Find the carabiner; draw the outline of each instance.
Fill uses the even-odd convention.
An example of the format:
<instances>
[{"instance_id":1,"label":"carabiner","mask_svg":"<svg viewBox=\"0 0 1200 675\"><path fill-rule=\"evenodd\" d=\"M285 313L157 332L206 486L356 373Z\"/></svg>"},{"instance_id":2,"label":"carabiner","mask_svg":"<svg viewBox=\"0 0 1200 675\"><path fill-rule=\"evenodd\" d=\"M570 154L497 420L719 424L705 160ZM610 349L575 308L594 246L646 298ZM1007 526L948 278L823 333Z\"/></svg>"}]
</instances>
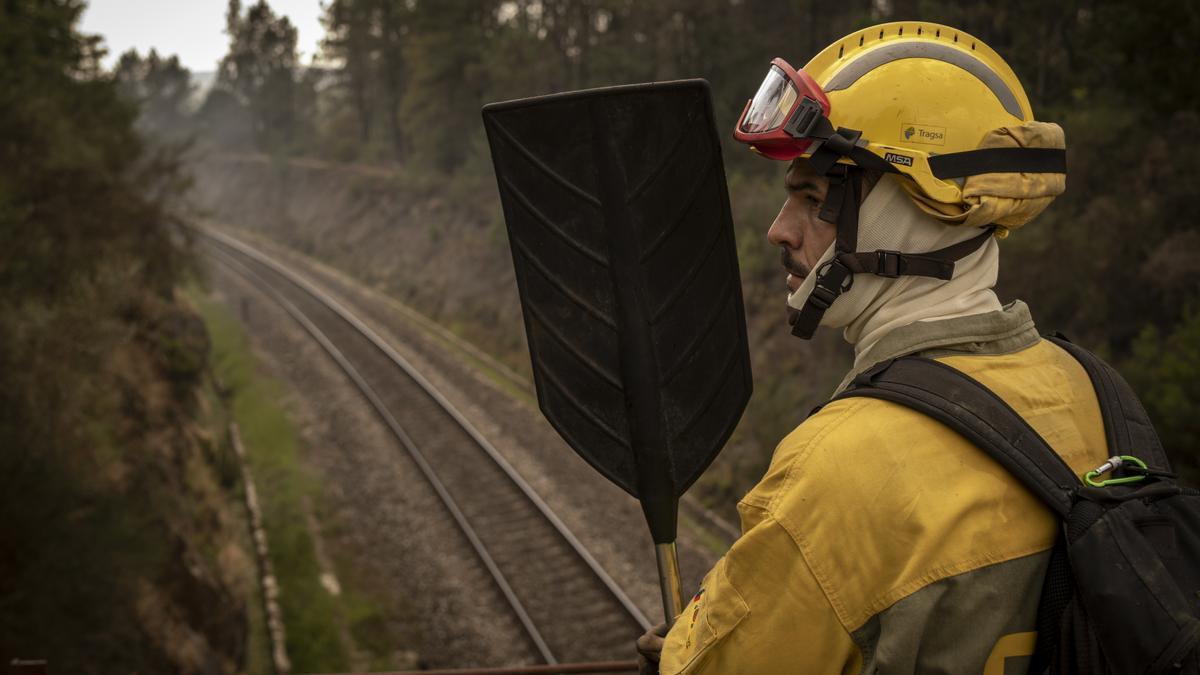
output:
<instances>
[{"instance_id":1,"label":"carabiner","mask_svg":"<svg viewBox=\"0 0 1200 675\"><path fill-rule=\"evenodd\" d=\"M1113 478L1101 481L1093 480L1097 477L1121 467L1125 462L1130 462L1144 470L1149 468L1143 461L1132 455L1121 455L1111 457L1104 463L1095 469L1086 473L1084 477L1084 482L1093 487L1106 487L1112 485L1119 485L1132 483L1144 480L1146 475L1138 475L1119 478Z\"/></svg>"}]
</instances>

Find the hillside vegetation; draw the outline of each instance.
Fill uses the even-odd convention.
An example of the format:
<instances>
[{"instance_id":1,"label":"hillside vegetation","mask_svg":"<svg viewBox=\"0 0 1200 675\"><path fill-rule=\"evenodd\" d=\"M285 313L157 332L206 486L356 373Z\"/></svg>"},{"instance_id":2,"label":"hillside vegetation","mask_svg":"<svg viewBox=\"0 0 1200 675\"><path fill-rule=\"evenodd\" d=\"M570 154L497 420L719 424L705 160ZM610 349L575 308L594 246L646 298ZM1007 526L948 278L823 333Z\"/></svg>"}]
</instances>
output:
<instances>
[{"instance_id":1,"label":"hillside vegetation","mask_svg":"<svg viewBox=\"0 0 1200 675\"><path fill-rule=\"evenodd\" d=\"M194 312L176 297L175 288L191 261L174 203L185 183L172 152L145 142L135 129L139 108L97 64L103 45L75 30L83 5L75 0L17 0L0 4L0 374L0 661L46 659L53 673L171 672L232 673L242 669L247 637L246 603L254 591L254 568L236 499L236 467L222 440L206 385L208 335Z\"/></svg>"}]
</instances>

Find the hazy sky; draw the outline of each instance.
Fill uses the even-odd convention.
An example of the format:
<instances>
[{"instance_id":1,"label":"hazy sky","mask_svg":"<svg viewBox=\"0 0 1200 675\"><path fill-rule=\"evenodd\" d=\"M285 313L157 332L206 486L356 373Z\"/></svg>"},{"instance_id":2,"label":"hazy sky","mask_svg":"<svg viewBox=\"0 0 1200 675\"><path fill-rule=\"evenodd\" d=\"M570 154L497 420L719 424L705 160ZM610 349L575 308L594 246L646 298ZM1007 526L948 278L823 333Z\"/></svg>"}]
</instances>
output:
<instances>
[{"instance_id":1,"label":"hazy sky","mask_svg":"<svg viewBox=\"0 0 1200 675\"><path fill-rule=\"evenodd\" d=\"M163 55L178 54L184 66L195 72L212 71L228 47L228 39L224 32L224 15L227 5L226 0L91 0L82 18L82 32L103 35L109 51L105 64L111 66L119 55L132 47L143 53L154 47ZM305 64L316 50L323 31L319 23L320 9L319 0L268 0L275 13L287 15L298 30L298 48ZM242 0L243 7L253 4L253 0Z\"/></svg>"}]
</instances>

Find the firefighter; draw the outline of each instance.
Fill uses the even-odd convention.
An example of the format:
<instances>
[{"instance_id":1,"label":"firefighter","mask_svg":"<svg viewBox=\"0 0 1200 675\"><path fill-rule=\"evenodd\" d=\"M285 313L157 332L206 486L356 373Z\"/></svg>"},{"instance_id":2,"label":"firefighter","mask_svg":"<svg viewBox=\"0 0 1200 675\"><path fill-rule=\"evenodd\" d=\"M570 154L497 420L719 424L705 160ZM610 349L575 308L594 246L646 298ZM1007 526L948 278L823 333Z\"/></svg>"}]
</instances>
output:
<instances>
[{"instance_id":1,"label":"firefighter","mask_svg":"<svg viewBox=\"0 0 1200 675\"><path fill-rule=\"evenodd\" d=\"M1038 215L1065 187L1065 140L1060 126L1035 120L1025 93L1011 68L984 43L962 31L931 23L901 22L868 27L833 43L800 70L777 58L736 126L735 137L766 158L787 162L787 197L767 236L783 253L792 334L809 339L819 327L839 329L854 349L854 364L838 391L875 364L911 353L938 359L983 383L1021 414L1079 475L1103 461L1108 453L1100 410L1087 373L1069 354L1042 338L1022 301L1002 305L992 289L998 274L1000 240ZM909 408L874 398L851 398L825 405L780 442L764 477L739 503L743 535L710 572L672 628L648 632L637 642L644 673L1019 673L1034 651L1038 602L1059 520L1002 467L951 429Z\"/></svg>"}]
</instances>

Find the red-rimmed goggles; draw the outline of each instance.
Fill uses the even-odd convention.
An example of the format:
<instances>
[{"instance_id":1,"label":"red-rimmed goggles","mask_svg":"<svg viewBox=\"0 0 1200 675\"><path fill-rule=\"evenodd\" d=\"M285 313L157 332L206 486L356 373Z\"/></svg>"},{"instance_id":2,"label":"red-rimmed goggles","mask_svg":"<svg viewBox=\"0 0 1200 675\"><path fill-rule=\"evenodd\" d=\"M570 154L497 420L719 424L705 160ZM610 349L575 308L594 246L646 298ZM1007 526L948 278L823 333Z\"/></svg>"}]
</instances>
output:
<instances>
[{"instance_id":1,"label":"red-rimmed goggles","mask_svg":"<svg viewBox=\"0 0 1200 675\"><path fill-rule=\"evenodd\" d=\"M783 58L776 58L754 97L747 104L734 131L735 139L748 145L761 154L772 159L789 160L805 154L816 138L812 133L829 126L820 124L830 113L830 104L821 87L804 71L793 69Z\"/></svg>"}]
</instances>

